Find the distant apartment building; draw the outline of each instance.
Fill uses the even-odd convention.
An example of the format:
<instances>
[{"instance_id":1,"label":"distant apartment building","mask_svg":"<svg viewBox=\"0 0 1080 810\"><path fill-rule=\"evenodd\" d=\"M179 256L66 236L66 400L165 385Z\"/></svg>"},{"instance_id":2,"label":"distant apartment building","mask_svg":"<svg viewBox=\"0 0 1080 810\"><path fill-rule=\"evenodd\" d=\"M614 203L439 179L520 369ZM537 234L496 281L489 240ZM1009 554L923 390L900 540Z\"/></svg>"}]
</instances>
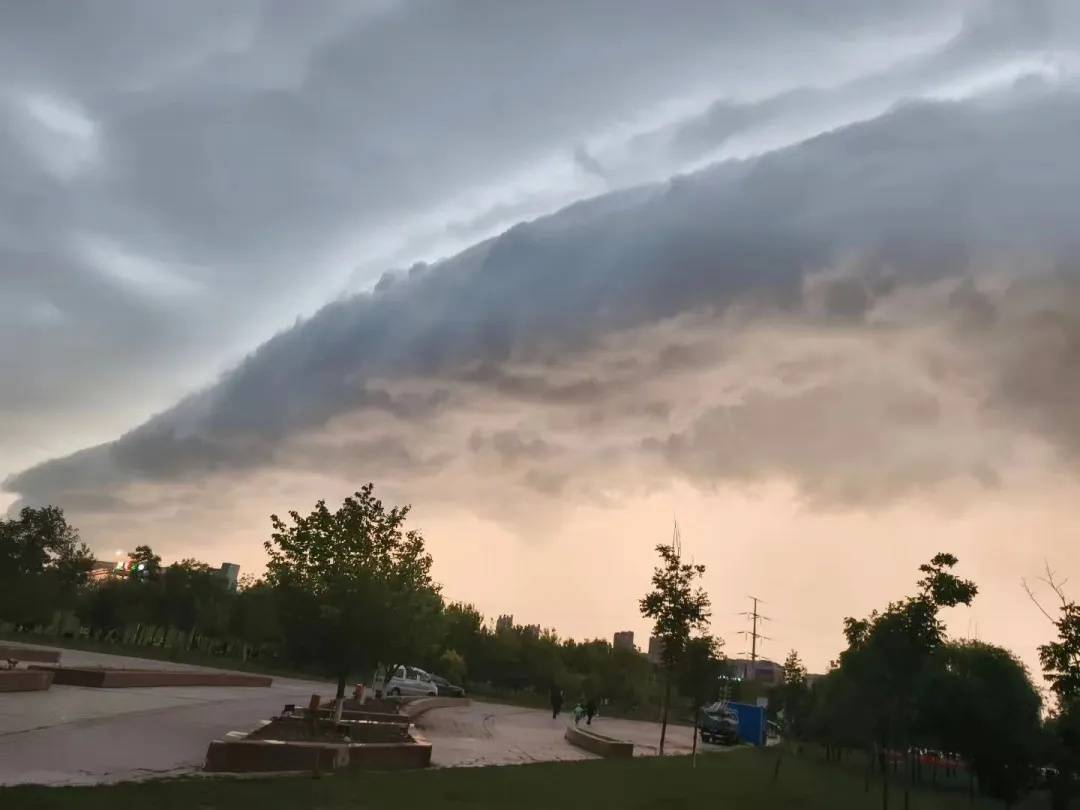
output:
<instances>
[{"instance_id":1,"label":"distant apartment building","mask_svg":"<svg viewBox=\"0 0 1080 810\"><path fill-rule=\"evenodd\" d=\"M97 582L108 579L121 573L123 569L117 562L109 561L93 560L88 576L90 581Z\"/></svg>"},{"instance_id":2,"label":"distant apartment building","mask_svg":"<svg viewBox=\"0 0 1080 810\"><path fill-rule=\"evenodd\" d=\"M662 639L655 637L650 637L648 644L647 657L650 663L658 665L662 663L662 659L664 646Z\"/></svg>"},{"instance_id":3,"label":"distant apartment building","mask_svg":"<svg viewBox=\"0 0 1080 810\"><path fill-rule=\"evenodd\" d=\"M129 576L132 572L132 563L128 557L114 561L104 560L94 560L89 571L89 581L94 582L101 582L109 579ZM235 592L237 588L240 568L238 564L224 562L218 569L214 569L214 573L223 579L227 591Z\"/></svg>"},{"instance_id":4,"label":"distant apartment building","mask_svg":"<svg viewBox=\"0 0 1080 810\"><path fill-rule=\"evenodd\" d=\"M634 639L634 631L619 631L614 634L612 645L615 649L635 650Z\"/></svg>"},{"instance_id":5,"label":"distant apartment building","mask_svg":"<svg viewBox=\"0 0 1080 810\"><path fill-rule=\"evenodd\" d=\"M741 680L755 681L770 685L777 685L783 682L783 666L768 659L758 659L753 661L741 658L739 659L729 659L728 663L732 676Z\"/></svg>"},{"instance_id":6,"label":"distant apartment building","mask_svg":"<svg viewBox=\"0 0 1080 810\"><path fill-rule=\"evenodd\" d=\"M513 614L505 614L498 616L495 627L496 633L500 633L510 631L513 627Z\"/></svg>"},{"instance_id":7,"label":"distant apartment building","mask_svg":"<svg viewBox=\"0 0 1080 810\"><path fill-rule=\"evenodd\" d=\"M227 590L231 592L235 592L237 588L240 565L226 562L221 564L220 568L216 572L225 582Z\"/></svg>"}]
</instances>

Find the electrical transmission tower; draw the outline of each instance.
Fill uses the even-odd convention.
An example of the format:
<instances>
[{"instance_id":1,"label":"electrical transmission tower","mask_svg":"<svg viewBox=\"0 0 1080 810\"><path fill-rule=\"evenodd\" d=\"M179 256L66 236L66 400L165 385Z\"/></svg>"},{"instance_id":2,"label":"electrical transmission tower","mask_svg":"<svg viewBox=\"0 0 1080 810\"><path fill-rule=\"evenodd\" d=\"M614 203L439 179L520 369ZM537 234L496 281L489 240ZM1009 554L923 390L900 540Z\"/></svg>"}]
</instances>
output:
<instances>
[{"instance_id":1,"label":"electrical transmission tower","mask_svg":"<svg viewBox=\"0 0 1080 810\"><path fill-rule=\"evenodd\" d=\"M751 649L749 653L752 666L757 659L758 639L770 640L770 638L758 632L758 625L759 621L770 621L770 618L759 613L758 606L763 600L753 596L747 597L752 600L753 606L752 611L740 613L751 621L751 630L747 631L741 631L740 635L749 636L751 640Z\"/></svg>"}]
</instances>

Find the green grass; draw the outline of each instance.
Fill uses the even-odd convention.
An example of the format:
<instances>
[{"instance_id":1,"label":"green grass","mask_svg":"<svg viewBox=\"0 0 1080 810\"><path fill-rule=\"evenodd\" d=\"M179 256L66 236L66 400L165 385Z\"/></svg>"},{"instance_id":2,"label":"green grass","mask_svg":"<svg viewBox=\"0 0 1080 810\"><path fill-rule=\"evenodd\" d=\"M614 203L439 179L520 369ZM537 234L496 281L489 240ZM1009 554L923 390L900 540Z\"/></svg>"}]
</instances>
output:
<instances>
[{"instance_id":1,"label":"green grass","mask_svg":"<svg viewBox=\"0 0 1080 810\"><path fill-rule=\"evenodd\" d=\"M308 777L244 779L202 778L74 788L0 787L0 808L23 810L144 810L254 808L258 810L368 808L439 810L467 808L517 808L529 810L617 808L623 810L674 810L678 808L747 810L814 809L841 810L881 807L880 782L874 781L867 793L863 774L854 768L825 763L817 755L785 756L777 782L772 782L777 751L747 750L700 756L694 770L688 757L648 758L387 773L365 772L340 773L318 779ZM965 791L916 790L911 794L910 810L947 810L1000 808L1003 804L981 799L970 805ZM889 806L898 810L904 806L902 793L894 790Z\"/></svg>"}]
</instances>

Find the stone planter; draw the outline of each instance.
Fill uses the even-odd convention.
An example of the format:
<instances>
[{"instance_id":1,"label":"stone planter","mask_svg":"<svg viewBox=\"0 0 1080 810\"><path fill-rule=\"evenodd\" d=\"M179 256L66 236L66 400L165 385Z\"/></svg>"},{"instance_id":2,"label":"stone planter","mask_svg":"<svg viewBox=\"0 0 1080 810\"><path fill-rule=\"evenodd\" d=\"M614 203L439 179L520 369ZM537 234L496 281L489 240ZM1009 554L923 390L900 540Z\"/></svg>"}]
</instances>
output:
<instances>
[{"instance_id":1,"label":"stone planter","mask_svg":"<svg viewBox=\"0 0 1080 810\"><path fill-rule=\"evenodd\" d=\"M181 671L95 668L49 667L34 665L30 670L49 671L53 673L53 684L101 688L122 688L145 687L191 686L269 687L273 679L266 676L236 673L189 670Z\"/></svg>"},{"instance_id":2,"label":"stone planter","mask_svg":"<svg viewBox=\"0 0 1080 810\"><path fill-rule=\"evenodd\" d=\"M41 691L48 690L53 680L53 674L48 671L43 671L19 669L0 670L0 692L33 691Z\"/></svg>"},{"instance_id":3,"label":"stone planter","mask_svg":"<svg viewBox=\"0 0 1080 810\"><path fill-rule=\"evenodd\" d=\"M616 758L629 758L633 756L633 743L619 740L576 726L571 725L567 728L565 739L573 745L603 757Z\"/></svg>"}]
</instances>

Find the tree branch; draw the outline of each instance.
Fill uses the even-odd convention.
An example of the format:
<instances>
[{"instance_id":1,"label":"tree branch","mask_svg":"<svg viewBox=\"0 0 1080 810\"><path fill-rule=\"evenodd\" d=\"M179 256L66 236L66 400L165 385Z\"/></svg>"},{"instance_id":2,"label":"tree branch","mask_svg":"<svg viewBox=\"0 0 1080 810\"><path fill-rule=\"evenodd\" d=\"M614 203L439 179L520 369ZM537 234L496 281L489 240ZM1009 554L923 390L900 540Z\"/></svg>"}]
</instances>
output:
<instances>
[{"instance_id":1,"label":"tree branch","mask_svg":"<svg viewBox=\"0 0 1080 810\"><path fill-rule=\"evenodd\" d=\"M1023 588L1031 600L1042 614L1052 623L1057 623L1051 615L1040 603L1028 584L1026 580L1022 578L1021 583Z\"/></svg>"},{"instance_id":2,"label":"tree branch","mask_svg":"<svg viewBox=\"0 0 1080 810\"><path fill-rule=\"evenodd\" d=\"M1063 607L1067 606L1069 602L1064 592L1064 586L1068 580L1063 578L1060 582L1056 580L1054 572L1050 567L1048 561L1044 560L1046 576L1039 579L1043 582L1048 585L1059 598Z\"/></svg>"}]
</instances>

